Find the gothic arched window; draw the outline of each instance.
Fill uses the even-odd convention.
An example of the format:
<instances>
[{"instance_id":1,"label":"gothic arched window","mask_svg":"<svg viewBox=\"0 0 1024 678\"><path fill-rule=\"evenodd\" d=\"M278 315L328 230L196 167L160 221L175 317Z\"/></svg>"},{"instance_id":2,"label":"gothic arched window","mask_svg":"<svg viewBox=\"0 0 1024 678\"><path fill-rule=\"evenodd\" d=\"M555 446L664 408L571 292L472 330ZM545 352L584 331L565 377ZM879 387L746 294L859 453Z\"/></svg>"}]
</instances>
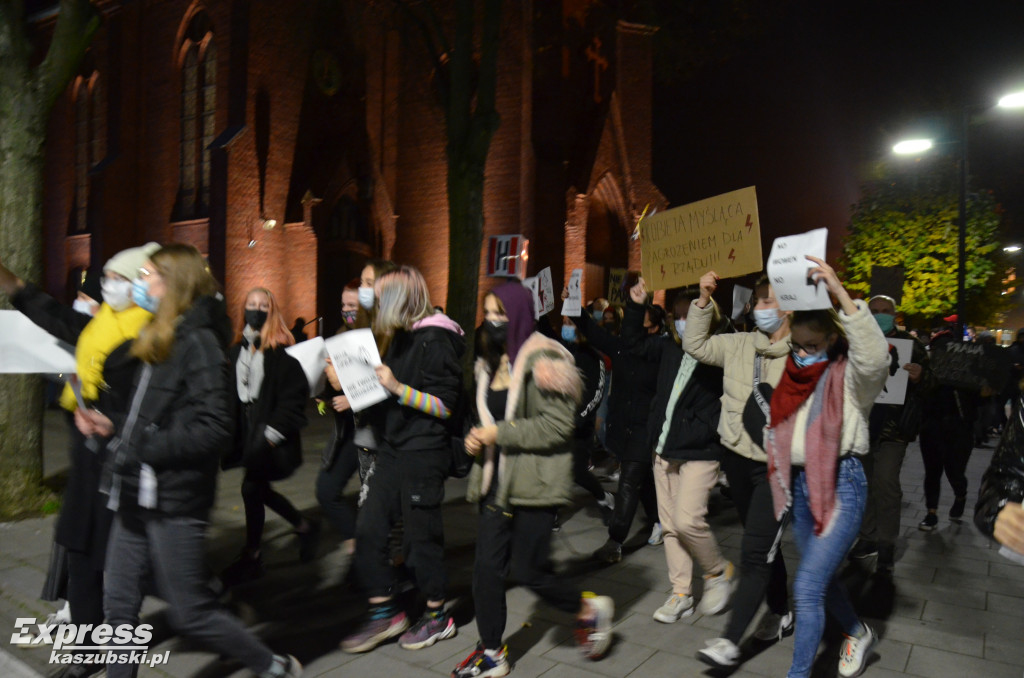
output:
<instances>
[{"instance_id":1,"label":"gothic arched window","mask_svg":"<svg viewBox=\"0 0 1024 678\"><path fill-rule=\"evenodd\" d=\"M181 47L181 136L179 182L176 216L179 220L201 218L208 215L210 183L210 145L214 138L216 103L216 52L211 25L206 12L200 11L191 18Z\"/></svg>"},{"instance_id":2,"label":"gothic arched window","mask_svg":"<svg viewBox=\"0 0 1024 678\"><path fill-rule=\"evenodd\" d=\"M92 226L89 207L90 187L90 175L95 165L104 157L104 111L99 73L92 64L91 52L84 61L83 69L73 82L72 91L74 139L74 194L73 207L69 227L69 235L91 232Z\"/></svg>"}]
</instances>

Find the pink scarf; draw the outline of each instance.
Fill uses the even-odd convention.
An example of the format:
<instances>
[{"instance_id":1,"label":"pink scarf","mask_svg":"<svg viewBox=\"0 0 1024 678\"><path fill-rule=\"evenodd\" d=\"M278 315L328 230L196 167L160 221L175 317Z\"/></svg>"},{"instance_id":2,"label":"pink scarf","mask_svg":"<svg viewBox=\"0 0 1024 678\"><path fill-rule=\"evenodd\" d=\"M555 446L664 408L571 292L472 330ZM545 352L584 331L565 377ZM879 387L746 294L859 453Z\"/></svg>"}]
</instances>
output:
<instances>
[{"instance_id":1,"label":"pink scarf","mask_svg":"<svg viewBox=\"0 0 1024 678\"><path fill-rule=\"evenodd\" d=\"M819 536L830 523L835 503L836 472L842 432L846 357L840 357L829 364L823 380L819 380L814 391L815 398L808 417L804 443L805 455L805 472L808 488L810 507L815 523L814 533ZM768 472L776 518L781 519L787 508L792 505L791 484L791 447L795 433L796 407L790 416L768 428L765 448L768 461ZM776 407L776 398L785 399L791 395L785 377L772 395L772 409ZM791 355L786 366L789 371L792 360Z\"/></svg>"}]
</instances>

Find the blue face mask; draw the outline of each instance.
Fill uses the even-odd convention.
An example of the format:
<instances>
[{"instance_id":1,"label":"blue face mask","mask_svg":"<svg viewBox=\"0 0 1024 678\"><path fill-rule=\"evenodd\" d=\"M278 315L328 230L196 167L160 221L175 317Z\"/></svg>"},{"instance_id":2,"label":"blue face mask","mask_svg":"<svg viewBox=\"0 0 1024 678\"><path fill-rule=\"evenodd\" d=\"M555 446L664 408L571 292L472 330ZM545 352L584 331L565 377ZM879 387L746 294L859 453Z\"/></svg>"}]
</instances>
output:
<instances>
[{"instance_id":1,"label":"blue face mask","mask_svg":"<svg viewBox=\"0 0 1024 678\"><path fill-rule=\"evenodd\" d=\"M375 298L374 293L374 287L360 287L357 292L359 305L368 310L372 310Z\"/></svg>"},{"instance_id":2,"label":"blue face mask","mask_svg":"<svg viewBox=\"0 0 1024 678\"><path fill-rule=\"evenodd\" d=\"M818 363L829 360L828 359L827 349L824 349L818 353L801 356L799 356L796 351L792 352L792 356L795 363L800 369Z\"/></svg>"},{"instance_id":3,"label":"blue face mask","mask_svg":"<svg viewBox=\"0 0 1024 678\"><path fill-rule=\"evenodd\" d=\"M576 326L571 326L563 325L561 328L561 337L564 342L569 343L574 343L576 340Z\"/></svg>"},{"instance_id":4,"label":"blue face mask","mask_svg":"<svg viewBox=\"0 0 1024 678\"><path fill-rule=\"evenodd\" d=\"M156 313L160 300L154 297L149 294L149 282L137 278L132 281L132 298L136 305L152 313Z\"/></svg>"},{"instance_id":5,"label":"blue face mask","mask_svg":"<svg viewBox=\"0 0 1024 678\"><path fill-rule=\"evenodd\" d=\"M884 334L887 334L893 330L895 326L895 316L887 313L878 313L874 315L874 319Z\"/></svg>"},{"instance_id":6,"label":"blue face mask","mask_svg":"<svg viewBox=\"0 0 1024 678\"><path fill-rule=\"evenodd\" d=\"M599 323L603 321L604 312L595 310L591 312L594 321Z\"/></svg>"}]
</instances>

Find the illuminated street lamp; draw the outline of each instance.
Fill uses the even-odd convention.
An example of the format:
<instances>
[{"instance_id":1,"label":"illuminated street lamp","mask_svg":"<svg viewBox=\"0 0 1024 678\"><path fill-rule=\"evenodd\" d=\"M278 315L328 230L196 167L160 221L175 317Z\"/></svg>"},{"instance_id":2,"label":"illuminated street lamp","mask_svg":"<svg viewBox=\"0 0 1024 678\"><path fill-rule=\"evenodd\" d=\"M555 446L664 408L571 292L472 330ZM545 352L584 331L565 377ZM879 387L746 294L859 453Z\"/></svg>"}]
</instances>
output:
<instances>
[{"instance_id":1,"label":"illuminated street lamp","mask_svg":"<svg viewBox=\"0 0 1024 678\"><path fill-rule=\"evenodd\" d=\"M968 146L968 131L971 113L978 108L964 105L961 109L959 136L955 141L960 148L958 166L960 184L958 214L958 263L956 315L961 337L966 326L965 306L966 254L966 231L967 211L966 206L968 174L967 170ZM906 155L926 152L935 146L931 139L913 139L899 142L892 149L895 154ZM1024 91L1007 94L1000 98L997 105L1003 109L1024 108Z\"/></svg>"}]
</instances>

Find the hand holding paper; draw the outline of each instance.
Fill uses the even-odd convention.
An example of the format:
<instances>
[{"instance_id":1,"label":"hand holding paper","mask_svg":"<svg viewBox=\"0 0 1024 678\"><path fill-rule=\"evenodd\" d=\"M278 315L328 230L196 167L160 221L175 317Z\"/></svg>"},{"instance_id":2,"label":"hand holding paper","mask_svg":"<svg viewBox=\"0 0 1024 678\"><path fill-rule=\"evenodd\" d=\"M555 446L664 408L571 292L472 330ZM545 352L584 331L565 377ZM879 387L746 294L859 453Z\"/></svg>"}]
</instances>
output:
<instances>
[{"instance_id":1,"label":"hand holding paper","mask_svg":"<svg viewBox=\"0 0 1024 678\"><path fill-rule=\"evenodd\" d=\"M397 395L401 390L403 385L397 381L391 369L386 365L381 364L374 368L378 379L381 385L392 394Z\"/></svg>"},{"instance_id":2,"label":"hand holding paper","mask_svg":"<svg viewBox=\"0 0 1024 678\"><path fill-rule=\"evenodd\" d=\"M633 302L639 304L644 304L647 299L647 295L646 286L643 278L641 276L635 285L630 288L630 296Z\"/></svg>"},{"instance_id":3,"label":"hand holding paper","mask_svg":"<svg viewBox=\"0 0 1024 678\"><path fill-rule=\"evenodd\" d=\"M1019 503L1008 502L1000 511L996 518L993 535L998 542L1020 554L1024 554L1024 506Z\"/></svg>"},{"instance_id":4,"label":"hand holding paper","mask_svg":"<svg viewBox=\"0 0 1024 678\"><path fill-rule=\"evenodd\" d=\"M833 268L822 259L809 254L804 257L818 266L809 271L808 275L816 284L824 282L828 291L837 298L843 311L849 315L856 313L858 309L843 286Z\"/></svg>"},{"instance_id":5,"label":"hand holding paper","mask_svg":"<svg viewBox=\"0 0 1024 678\"><path fill-rule=\"evenodd\" d=\"M103 437L110 437L114 432L114 426L110 419L96 410L78 408L75 410L74 417L76 426L83 436L88 437L95 435Z\"/></svg>"}]
</instances>

